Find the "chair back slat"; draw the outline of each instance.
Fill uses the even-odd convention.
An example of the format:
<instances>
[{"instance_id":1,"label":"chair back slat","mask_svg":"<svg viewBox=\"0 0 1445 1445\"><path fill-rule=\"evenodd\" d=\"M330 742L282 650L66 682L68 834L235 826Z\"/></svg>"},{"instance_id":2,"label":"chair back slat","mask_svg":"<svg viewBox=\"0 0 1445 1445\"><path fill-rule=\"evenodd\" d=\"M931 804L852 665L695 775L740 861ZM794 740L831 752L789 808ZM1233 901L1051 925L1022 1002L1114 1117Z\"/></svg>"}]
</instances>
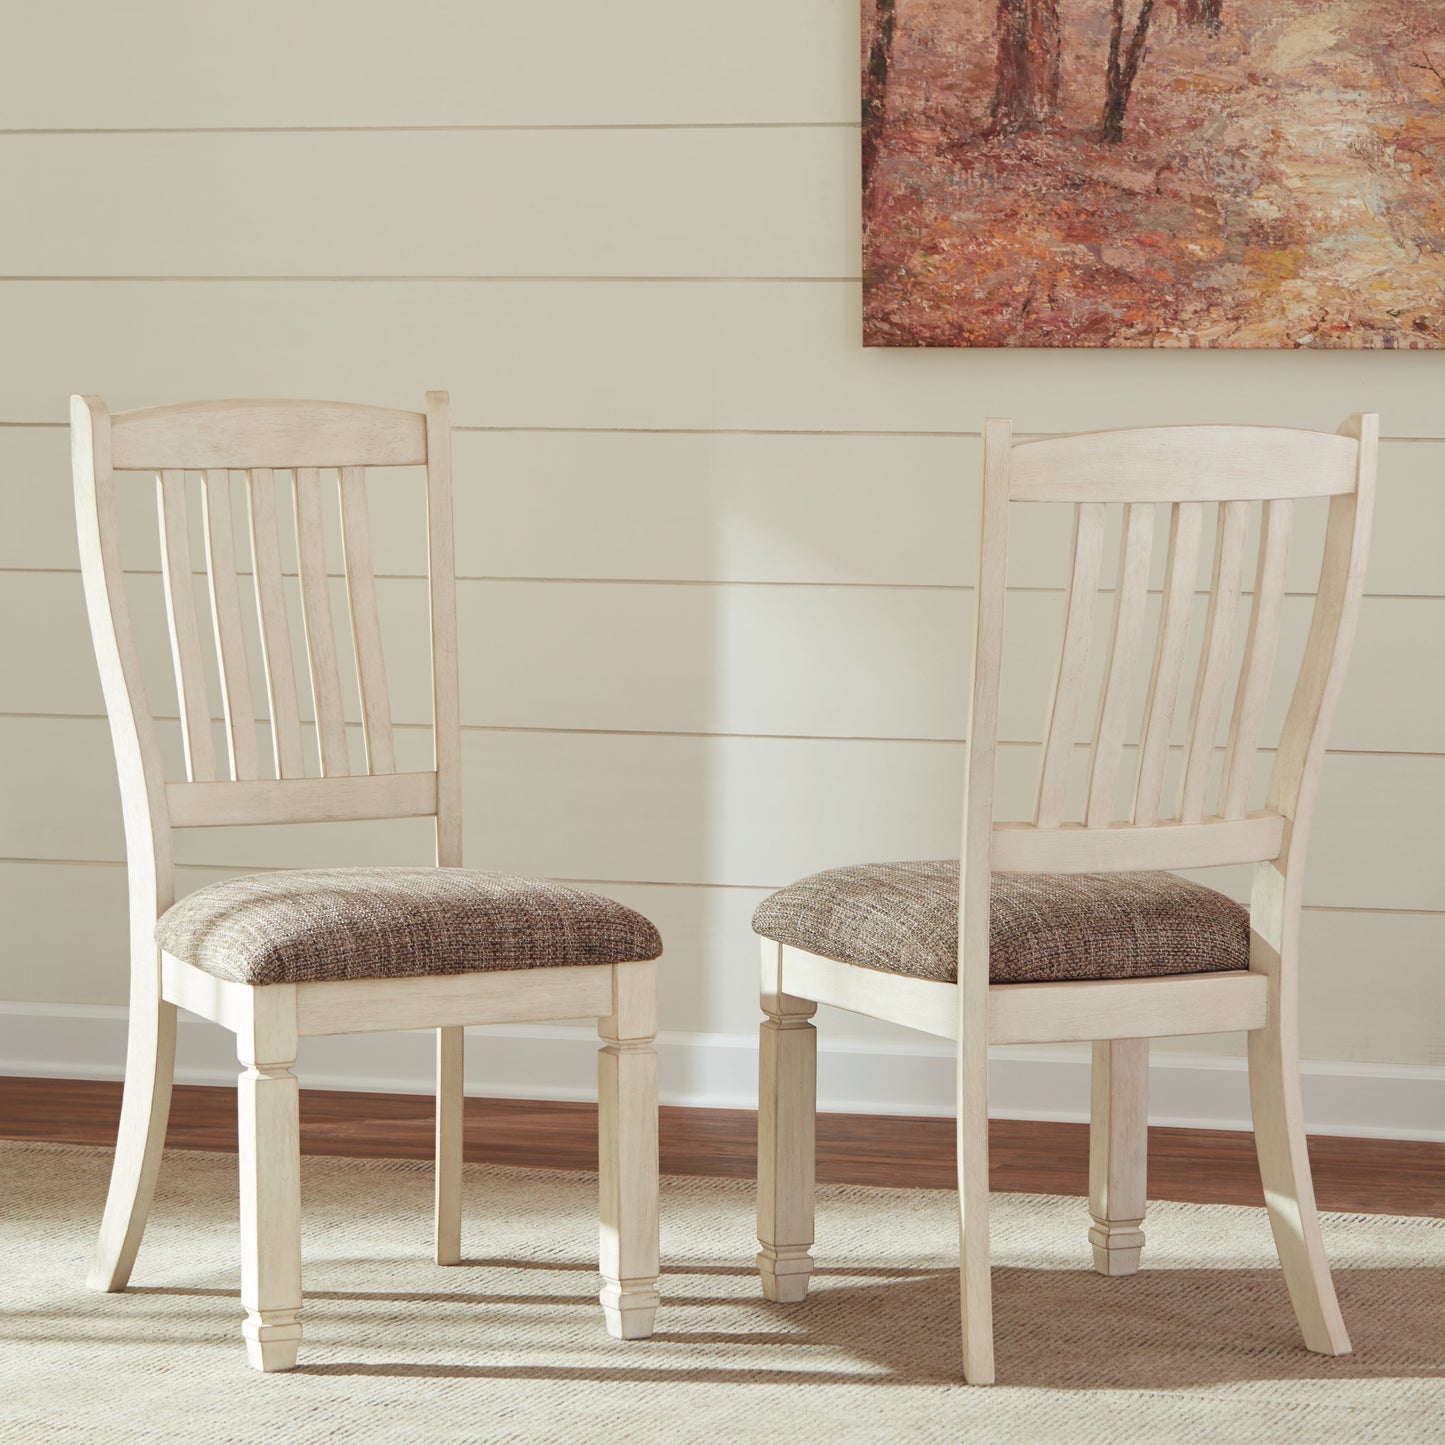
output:
<instances>
[{"instance_id":1,"label":"chair back slat","mask_svg":"<svg viewBox=\"0 0 1445 1445\"><path fill-rule=\"evenodd\" d=\"M1244 501L1228 501L1219 506L1214 566L1201 656L1191 708L1178 818L1187 823L1200 821L1204 815L1205 796L1213 765L1219 722L1230 677L1236 616L1243 582L1246 537L1250 510Z\"/></svg>"},{"instance_id":2,"label":"chair back slat","mask_svg":"<svg viewBox=\"0 0 1445 1445\"><path fill-rule=\"evenodd\" d=\"M253 577L270 720L274 764L277 778L300 778L305 770L291 633L280 552L276 478L273 468L251 468L247 474Z\"/></svg>"},{"instance_id":3,"label":"chair back slat","mask_svg":"<svg viewBox=\"0 0 1445 1445\"><path fill-rule=\"evenodd\" d=\"M1063 645L1049 709L1035 817L1039 827L1055 827L1061 822L1083 691L1103 552L1105 507L1094 503L1082 503L1076 508L1071 570Z\"/></svg>"},{"instance_id":4,"label":"chair back slat","mask_svg":"<svg viewBox=\"0 0 1445 1445\"><path fill-rule=\"evenodd\" d=\"M372 774L390 774L396 769L390 702L375 583L364 467L341 467L339 485L343 543L349 610L356 661L368 771Z\"/></svg>"},{"instance_id":5,"label":"chair back slat","mask_svg":"<svg viewBox=\"0 0 1445 1445\"><path fill-rule=\"evenodd\" d=\"M255 721L233 533L234 527L229 468L206 469L203 484L203 517L208 563L212 618L219 666L220 687L230 765L230 777L234 780L253 780L259 777Z\"/></svg>"},{"instance_id":6,"label":"chair back slat","mask_svg":"<svg viewBox=\"0 0 1445 1445\"><path fill-rule=\"evenodd\" d=\"M1238 819L1245 815L1259 737L1279 639L1294 504L1286 498L1264 503L1252 606L1241 680L1236 694L1225 757L1219 813L1225 819Z\"/></svg>"},{"instance_id":7,"label":"chair back slat","mask_svg":"<svg viewBox=\"0 0 1445 1445\"><path fill-rule=\"evenodd\" d=\"M1159 626L1146 702L1132 816L1133 823L1146 826L1154 823L1159 814L1174 718L1183 672L1194 601L1204 506L1197 502L1173 503Z\"/></svg>"},{"instance_id":8,"label":"chair back slat","mask_svg":"<svg viewBox=\"0 0 1445 1445\"><path fill-rule=\"evenodd\" d=\"M163 468L156 474L163 582L187 773L190 781L211 781L216 775L214 744L211 732L211 719L197 613L188 526L184 470Z\"/></svg>"},{"instance_id":9,"label":"chair back slat","mask_svg":"<svg viewBox=\"0 0 1445 1445\"><path fill-rule=\"evenodd\" d=\"M1128 703L1142 633L1150 567L1155 508L1148 504L1127 504L1121 548L1110 649L1092 753L1085 818L1090 827L1102 826L1114 820L1116 787L1123 750Z\"/></svg>"},{"instance_id":10,"label":"chair back slat","mask_svg":"<svg viewBox=\"0 0 1445 1445\"><path fill-rule=\"evenodd\" d=\"M327 562L320 473L318 468L300 467L294 471L296 538L307 658L321 766L322 777L345 776L350 774L348 741Z\"/></svg>"}]
</instances>

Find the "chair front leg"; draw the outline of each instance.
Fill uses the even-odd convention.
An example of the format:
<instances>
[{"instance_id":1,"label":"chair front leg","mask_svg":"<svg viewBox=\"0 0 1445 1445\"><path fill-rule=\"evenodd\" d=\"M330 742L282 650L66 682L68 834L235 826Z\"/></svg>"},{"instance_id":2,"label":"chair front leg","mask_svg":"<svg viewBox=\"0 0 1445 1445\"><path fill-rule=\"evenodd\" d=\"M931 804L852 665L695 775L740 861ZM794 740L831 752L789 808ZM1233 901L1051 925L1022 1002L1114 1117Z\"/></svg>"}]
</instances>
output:
<instances>
[{"instance_id":1,"label":"chair front leg","mask_svg":"<svg viewBox=\"0 0 1445 1445\"><path fill-rule=\"evenodd\" d=\"M299 1085L291 1069L298 1053L294 986L274 985L249 989L250 1018L238 1033L238 1056L245 1066L238 1085L242 1302L246 1310L243 1333L251 1366L266 1372L290 1369L297 1363L301 1303L299 1140Z\"/></svg>"},{"instance_id":2,"label":"chair front leg","mask_svg":"<svg viewBox=\"0 0 1445 1445\"><path fill-rule=\"evenodd\" d=\"M461 1206L464 1147L464 1084L465 1032L462 1027L453 1026L437 1029L437 1066L436 1075L434 1243L436 1264L455 1265L461 1263Z\"/></svg>"},{"instance_id":3,"label":"chair front leg","mask_svg":"<svg viewBox=\"0 0 1445 1445\"><path fill-rule=\"evenodd\" d=\"M814 1264L811 1252L814 1239L816 1079L816 1028L811 1022L817 1003L782 993L781 946L766 938L762 945L763 975L760 1005L766 1016L760 1028L759 1077L757 1232L761 1249L756 1257L764 1298L779 1303L797 1303L805 1298Z\"/></svg>"},{"instance_id":4,"label":"chair front leg","mask_svg":"<svg viewBox=\"0 0 1445 1445\"><path fill-rule=\"evenodd\" d=\"M599 1021L599 1033L605 1045L599 1052L599 1144L601 1301L609 1333L619 1339L641 1339L651 1336L659 1298L658 1149L657 1059L652 1043L656 1033L656 964L647 961L613 965L613 1014Z\"/></svg>"},{"instance_id":5,"label":"chair front leg","mask_svg":"<svg viewBox=\"0 0 1445 1445\"><path fill-rule=\"evenodd\" d=\"M1141 1229L1147 1206L1148 1079L1149 1039L1142 1038L1096 1041L1093 1046L1089 1179L1089 1206L1094 1225L1089 1231L1096 1271L1108 1277L1136 1273L1145 1237Z\"/></svg>"}]
</instances>

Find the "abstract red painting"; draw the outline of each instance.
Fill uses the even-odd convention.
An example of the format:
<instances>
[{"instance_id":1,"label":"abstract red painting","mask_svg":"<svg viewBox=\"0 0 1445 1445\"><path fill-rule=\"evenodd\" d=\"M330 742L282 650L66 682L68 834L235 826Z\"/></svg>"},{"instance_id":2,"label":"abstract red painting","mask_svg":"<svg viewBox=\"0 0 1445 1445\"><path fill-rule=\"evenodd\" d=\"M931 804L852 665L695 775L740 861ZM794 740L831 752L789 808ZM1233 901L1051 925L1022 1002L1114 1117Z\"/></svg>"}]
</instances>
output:
<instances>
[{"instance_id":1,"label":"abstract red painting","mask_svg":"<svg viewBox=\"0 0 1445 1445\"><path fill-rule=\"evenodd\" d=\"M1439 349L1445 346L1445 0L862 0L864 343L882 347L1143 347Z\"/></svg>"}]
</instances>

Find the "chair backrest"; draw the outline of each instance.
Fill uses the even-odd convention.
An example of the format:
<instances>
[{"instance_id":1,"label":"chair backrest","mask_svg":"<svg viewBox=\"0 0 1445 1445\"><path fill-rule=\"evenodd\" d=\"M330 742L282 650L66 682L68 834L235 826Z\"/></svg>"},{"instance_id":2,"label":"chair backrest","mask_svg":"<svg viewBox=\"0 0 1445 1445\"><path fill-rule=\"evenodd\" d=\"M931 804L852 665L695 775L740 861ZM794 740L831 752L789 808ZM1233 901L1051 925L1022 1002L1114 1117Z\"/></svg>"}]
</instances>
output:
<instances>
[{"instance_id":1,"label":"chair backrest","mask_svg":"<svg viewBox=\"0 0 1445 1445\"><path fill-rule=\"evenodd\" d=\"M1329 719L1344 672L1363 583L1378 449L1378 418L1356 416L1334 434L1270 428L1189 426L1092 433L1015 443L1007 421L990 421L985 430L983 504L965 814L963 959L986 959L989 871L1078 872L1264 863L1298 870ZM1070 505L1074 524L1063 639L1046 716L1033 817L1027 824L997 824L994 809L1009 513L1013 503ZM1328 519L1312 621L1261 810L1248 807L1279 636L1295 501L1328 497ZM1070 786L1095 635L1101 581L1114 587L1109 629L1082 793ZM1150 647L1145 636L1158 508L1169 507L1162 588ZM1257 554L1247 628L1239 646L1251 513L1259 507ZM1121 511L1117 573L1103 577L1108 508ZM1214 514L1213 562L1200 579L1201 539L1209 511ZM1199 587L1208 590L1200 635L1191 643Z\"/></svg>"},{"instance_id":2,"label":"chair backrest","mask_svg":"<svg viewBox=\"0 0 1445 1445\"><path fill-rule=\"evenodd\" d=\"M73 466L82 576L118 764L132 883L133 936L139 943L148 915L174 902L171 831L202 826L435 817L438 863L455 867L461 855L460 744L448 397L433 391L423 413L327 402L231 400L110 413L95 397L72 397ZM434 752L426 771L399 771L373 565L367 468L425 468ZM156 486L162 577L185 763L183 779L167 779L125 585L116 489L132 482L125 474L148 474ZM338 645L326 548L326 490L335 486L352 647ZM364 760L353 766L341 678L353 657ZM301 619L288 604L280 522L290 500ZM224 747L218 749L208 683L208 653L218 685ZM209 594L209 629L197 604L193 567L205 575ZM192 550L191 496L199 497L201 554ZM296 659L309 686L311 717L304 722ZM249 522L247 546L238 549L238 514ZM314 747L302 740L314 728Z\"/></svg>"}]
</instances>

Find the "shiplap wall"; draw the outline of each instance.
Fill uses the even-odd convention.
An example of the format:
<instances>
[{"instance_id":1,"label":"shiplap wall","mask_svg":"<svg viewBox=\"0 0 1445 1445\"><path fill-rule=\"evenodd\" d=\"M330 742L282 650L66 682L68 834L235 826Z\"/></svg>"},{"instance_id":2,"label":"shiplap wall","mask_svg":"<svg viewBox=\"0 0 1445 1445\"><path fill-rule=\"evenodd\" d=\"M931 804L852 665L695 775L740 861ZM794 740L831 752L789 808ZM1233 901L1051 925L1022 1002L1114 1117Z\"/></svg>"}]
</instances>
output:
<instances>
[{"instance_id":1,"label":"shiplap wall","mask_svg":"<svg viewBox=\"0 0 1445 1445\"><path fill-rule=\"evenodd\" d=\"M122 7L10 6L0 79L0 1000L113 1004L125 998L121 821L76 567L64 423L69 392L98 392L116 409L206 396L313 395L417 407L425 387L450 387L456 424L469 862L591 883L654 916L666 936L663 1027L680 1032L746 1034L756 1020L751 910L765 890L809 871L865 858L939 856L956 850L979 423L994 413L1026 432L1212 420L1329 428L1353 410L1379 409L1386 434L1376 540L1356 660L1326 769L1308 897L1304 1048L1316 1060L1445 1064L1445 700L1445 357L1434 354L864 352L859 341L856 0L637 0L621 9L580 0L249 0L243 6L136 0ZM418 832L400 827L188 839L183 886L266 863L415 859ZM382 530L377 559L400 616L420 601L417 556ZM1010 645L1053 634L1058 594L1024 598ZM424 675L398 671L398 717L424 715ZM836 1036L879 1039L883 1028L836 1014ZM1058 585L1057 556L1041 540L1036 586ZM1005 735L1021 746L1037 739L1038 710Z\"/></svg>"}]
</instances>

